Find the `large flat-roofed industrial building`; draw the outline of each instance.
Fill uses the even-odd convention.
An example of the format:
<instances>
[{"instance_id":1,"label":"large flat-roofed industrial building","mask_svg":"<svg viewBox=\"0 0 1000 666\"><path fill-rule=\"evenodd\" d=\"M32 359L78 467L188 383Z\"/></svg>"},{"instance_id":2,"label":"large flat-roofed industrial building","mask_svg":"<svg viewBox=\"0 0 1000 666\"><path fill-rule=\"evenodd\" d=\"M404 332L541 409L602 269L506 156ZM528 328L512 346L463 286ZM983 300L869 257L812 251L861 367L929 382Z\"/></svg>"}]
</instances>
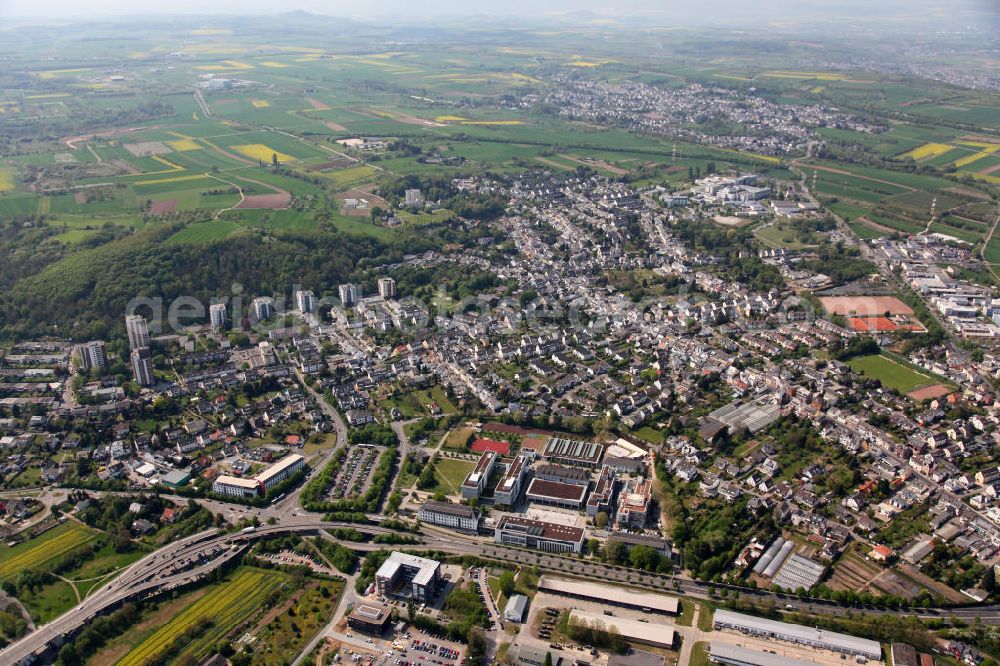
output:
<instances>
[{"instance_id":1,"label":"large flat-roofed industrial building","mask_svg":"<svg viewBox=\"0 0 1000 666\"><path fill-rule=\"evenodd\" d=\"M597 443L553 437L548 440L542 453L542 458L551 463L594 469L599 466L604 450L604 445Z\"/></svg>"},{"instance_id":2,"label":"large flat-roofed industrial building","mask_svg":"<svg viewBox=\"0 0 1000 666\"><path fill-rule=\"evenodd\" d=\"M847 655L864 657L873 660L881 660L882 656L881 646L878 642L848 635L805 626L765 619L726 610L716 610L714 617L714 629L730 629L754 636L769 638L836 652Z\"/></svg>"},{"instance_id":3,"label":"large flat-roofed industrial building","mask_svg":"<svg viewBox=\"0 0 1000 666\"><path fill-rule=\"evenodd\" d=\"M567 579L543 575L538 582L538 590L548 593L604 603L633 609L670 615L677 615L680 603L676 597L645 591L634 590L623 587L573 579Z\"/></svg>"},{"instance_id":4,"label":"large flat-roofed industrial building","mask_svg":"<svg viewBox=\"0 0 1000 666\"><path fill-rule=\"evenodd\" d=\"M426 603L434 597L440 577L440 563L433 560L394 551L378 570L375 577L376 587L380 595L407 598L412 598L415 602Z\"/></svg>"},{"instance_id":5,"label":"large flat-roofed industrial building","mask_svg":"<svg viewBox=\"0 0 1000 666\"><path fill-rule=\"evenodd\" d=\"M499 543L536 549L548 552L568 552L581 553L583 546L585 530L577 527L572 527L510 515L501 517L495 528L495 540Z\"/></svg>"},{"instance_id":6,"label":"large flat-roofed industrial building","mask_svg":"<svg viewBox=\"0 0 1000 666\"><path fill-rule=\"evenodd\" d=\"M614 628L621 637L631 642L636 642L669 649L673 648L675 637L675 632L672 626L617 617L609 617L572 608L569 619L570 623L577 622L591 627L602 626L607 630Z\"/></svg>"},{"instance_id":7,"label":"large flat-roofed industrial building","mask_svg":"<svg viewBox=\"0 0 1000 666\"><path fill-rule=\"evenodd\" d=\"M709 657L711 662L728 666L816 666L815 662L808 662L782 655L773 654L730 644L712 641L709 648Z\"/></svg>"}]
</instances>

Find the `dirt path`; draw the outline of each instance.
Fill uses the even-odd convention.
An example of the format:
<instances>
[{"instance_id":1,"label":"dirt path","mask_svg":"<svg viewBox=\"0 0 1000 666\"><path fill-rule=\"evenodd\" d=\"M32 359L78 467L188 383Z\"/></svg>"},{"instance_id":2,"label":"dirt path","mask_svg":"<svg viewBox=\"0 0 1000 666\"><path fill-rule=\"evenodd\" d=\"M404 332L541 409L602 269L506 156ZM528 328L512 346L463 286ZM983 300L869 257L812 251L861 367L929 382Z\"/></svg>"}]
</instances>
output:
<instances>
[{"instance_id":1,"label":"dirt path","mask_svg":"<svg viewBox=\"0 0 1000 666\"><path fill-rule=\"evenodd\" d=\"M874 230L882 231L888 233L904 233L897 229L884 225L880 224L862 216L863 217L856 218L857 221Z\"/></svg>"},{"instance_id":2,"label":"dirt path","mask_svg":"<svg viewBox=\"0 0 1000 666\"><path fill-rule=\"evenodd\" d=\"M606 162L602 160L592 159L585 159L579 158L565 154L560 154L559 156L570 161L592 168L603 169L615 175L624 175L630 172L628 170Z\"/></svg>"},{"instance_id":3,"label":"dirt path","mask_svg":"<svg viewBox=\"0 0 1000 666\"><path fill-rule=\"evenodd\" d=\"M212 174L207 171L204 175L227 184L237 189L240 196L240 201L232 206L218 210L213 216L213 219L218 219L221 214L225 212L236 208L245 201L245 196L242 187L232 182Z\"/></svg>"},{"instance_id":4,"label":"dirt path","mask_svg":"<svg viewBox=\"0 0 1000 666\"><path fill-rule=\"evenodd\" d=\"M569 167L558 163L544 157L536 156L534 159L538 162L554 168L559 172L563 172L569 169Z\"/></svg>"},{"instance_id":5,"label":"dirt path","mask_svg":"<svg viewBox=\"0 0 1000 666\"><path fill-rule=\"evenodd\" d=\"M245 165L250 166L258 166L258 163L247 158L228 151L204 138L200 139L200 141L208 146L219 155Z\"/></svg>"},{"instance_id":6,"label":"dirt path","mask_svg":"<svg viewBox=\"0 0 1000 666\"><path fill-rule=\"evenodd\" d=\"M805 169L810 169L843 175L897 187L913 192L917 191L917 189L903 184L882 179L874 178L853 173L849 171L832 167L828 167L806 163L793 160L792 165Z\"/></svg>"},{"instance_id":7,"label":"dirt path","mask_svg":"<svg viewBox=\"0 0 1000 666\"><path fill-rule=\"evenodd\" d=\"M197 102L203 113L207 117L211 117L212 113L200 89L195 89L194 94Z\"/></svg>"},{"instance_id":8,"label":"dirt path","mask_svg":"<svg viewBox=\"0 0 1000 666\"><path fill-rule=\"evenodd\" d=\"M78 589L75 582L58 574L48 572L53 576L58 579L70 585L76 597L77 604L81 603L82 599Z\"/></svg>"},{"instance_id":9,"label":"dirt path","mask_svg":"<svg viewBox=\"0 0 1000 666\"><path fill-rule=\"evenodd\" d=\"M315 586L311 585L297 591L284 603L277 607L270 610L258 621L253 630L248 632L252 635L257 635L268 624L295 604L308 588Z\"/></svg>"},{"instance_id":10,"label":"dirt path","mask_svg":"<svg viewBox=\"0 0 1000 666\"><path fill-rule=\"evenodd\" d=\"M985 252L993 236L1000 221L1000 216L998 216L996 221L995 221L986 237L980 250L980 254L981 258L993 276L999 280L1000 280L1000 276L996 271L993 264L989 263L986 259Z\"/></svg>"}]
</instances>

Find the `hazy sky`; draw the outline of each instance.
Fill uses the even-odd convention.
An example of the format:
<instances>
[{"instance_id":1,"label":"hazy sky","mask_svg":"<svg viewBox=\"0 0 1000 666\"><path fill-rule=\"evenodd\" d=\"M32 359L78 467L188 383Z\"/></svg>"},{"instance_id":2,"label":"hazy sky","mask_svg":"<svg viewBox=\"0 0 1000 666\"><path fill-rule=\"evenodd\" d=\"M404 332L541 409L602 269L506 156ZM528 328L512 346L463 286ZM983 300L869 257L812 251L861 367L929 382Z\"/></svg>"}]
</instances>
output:
<instances>
[{"instance_id":1,"label":"hazy sky","mask_svg":"<svg viewBox=\"0 0 1000 666\"><path fill-rule=\"evenodd\" d=\"M1000 0L580 0L363 0L213 0L209 2L202 0L0 0L0 17L25 17L70 18L144 14L184 13L191 14L256 14L302 10L331 15L360 18L386 16L411 19L482 14L524 16L540 16L578 11L588 11L607 16L626 16L639 14L714 19L752 14L767 20L784 19L807 16L816 11L828 16L913 13L915 7L924 5L946 8L952 13L965 9L974 9L995 16L1000 12Z\"/></svg>"}]
</instances>

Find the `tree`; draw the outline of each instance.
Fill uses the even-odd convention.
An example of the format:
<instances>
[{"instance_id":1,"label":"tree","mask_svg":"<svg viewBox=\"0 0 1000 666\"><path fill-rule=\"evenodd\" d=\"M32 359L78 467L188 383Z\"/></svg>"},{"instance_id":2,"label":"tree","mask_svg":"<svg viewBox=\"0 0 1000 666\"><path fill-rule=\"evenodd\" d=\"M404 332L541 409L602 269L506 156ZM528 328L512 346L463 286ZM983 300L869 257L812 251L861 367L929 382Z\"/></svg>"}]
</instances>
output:
<instances>
[{"instance_id":1,"label":"tree","mask_svg":"<svg viewBox=\"0 0 1000 666\"><path fill-rule=\"evenodd\" d=\"M480 664L484 662L488 652L488 644L485 632L481 627L473 626L468 631L467 637L468 645L468 655L467 659L469 664Z\"/></svg>"},{"instance_id":2,"label":"tree","mask_svg":"<svg viewBox=\"0 0 1000 666\"><path fill-rule=\"evenodd\" d=\"M622 543L614 539L608 539L605 546L605 557L608 562L613 563L620 563L624 558L626 549Z\"/></svg>"},{"instance_id":3,"label":"tree","mask_svg":"<svg viewBox=\"0 0 1000 666\"><path fill-rule=\"evenodd\" d=\"M278 158L276 153L272 153L272 157L271 160L272 166L277 167L279 164Z\"/></svg>"},{"instance_id":4,"label":"tree","mask_svg":"<svg viewBox=\"0 0 1000 666\"><path fill-rule=\"evenodd\" d=\"M550 652L547 652L545 658L544 662L544 666L553 666L553 660L552 656Z\"/></svg>"},{"instance_id":5,"label":"tree","mask_svg":"<svg viewBox=\"0 0 1000 666\"><path fill-rule=\"evenodd\" d=\"M500 590L505 597L510 597L514 590L515 586L515 579L513 573L509 571L504 571L499 578L499 584Z\"/></svg>"},{"instance_id":6,"label":"tree","mask_svg":"<svg viewBox=\"0 0 1000 666\"><path fill-rule=\"evenodd\" d=\"M604 529L607 527L609 519L607 512L603 511L599 511L595 517L595 526L599 529Z\"/></svg>"}]
</instances>

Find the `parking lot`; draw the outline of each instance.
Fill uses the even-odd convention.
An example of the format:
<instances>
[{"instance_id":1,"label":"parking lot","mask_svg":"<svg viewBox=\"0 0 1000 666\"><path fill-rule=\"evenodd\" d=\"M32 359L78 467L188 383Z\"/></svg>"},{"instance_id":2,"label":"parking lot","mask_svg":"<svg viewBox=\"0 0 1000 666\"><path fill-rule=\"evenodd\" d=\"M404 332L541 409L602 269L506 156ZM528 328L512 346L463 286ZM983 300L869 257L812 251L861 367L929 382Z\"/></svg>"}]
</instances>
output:
<instances>
[{"instance_id":1,"label":"parking lot","mask_svg":"<svg viewBox=\"0 0 1000 666\"><path fill-rule=\"evenodd\" d=\"M558 638L556 630L560 613L564 610L577 609L599 614L610 623L617 617L646 622L650 617L641 611L581 599L565 597L544 592L538 592L531 603L524 627L517 637L516 643L548 650L573 662L578 659L587 662L594 666L600 666L608 663L609 655L600 651L595 655L588 649ZM666 657L666 663L676 663L678 652L646 647L642 649L648 650L658 656ZM656 617L653 624L664 623L664 618ZM668 622L676 629L674 622Z\"/></svg>"},{"instance_id":2,"label":"parking lot","mask_svg":"<svg viewBox=\"0 0 1000 666\"><path fill-rule=\"evenodd\" d=\"M381 450L377 447L359 446L350 449L339 472L327 492L327 498L331 500L357 497L364 493L367 487Z\"/></svg>"},{"instance_id":3,"label":"parking lot","mask_svg":"<svg viewBox=\"0 0 1000 666\"><path fill-rule=\"evenodd\" d=\"M436 665L441 666L457 666L462 663L463 646L445 638L428 634L410 626L407 631L393 639L379 639L349 630L345 633L347 637L366 642L373 654L361 655L353 648L346 648L344 661L352 661L360 664L410 666ZM347 655L346 649L350 649L355 655Z\"/></svg>"}]
</instances>

